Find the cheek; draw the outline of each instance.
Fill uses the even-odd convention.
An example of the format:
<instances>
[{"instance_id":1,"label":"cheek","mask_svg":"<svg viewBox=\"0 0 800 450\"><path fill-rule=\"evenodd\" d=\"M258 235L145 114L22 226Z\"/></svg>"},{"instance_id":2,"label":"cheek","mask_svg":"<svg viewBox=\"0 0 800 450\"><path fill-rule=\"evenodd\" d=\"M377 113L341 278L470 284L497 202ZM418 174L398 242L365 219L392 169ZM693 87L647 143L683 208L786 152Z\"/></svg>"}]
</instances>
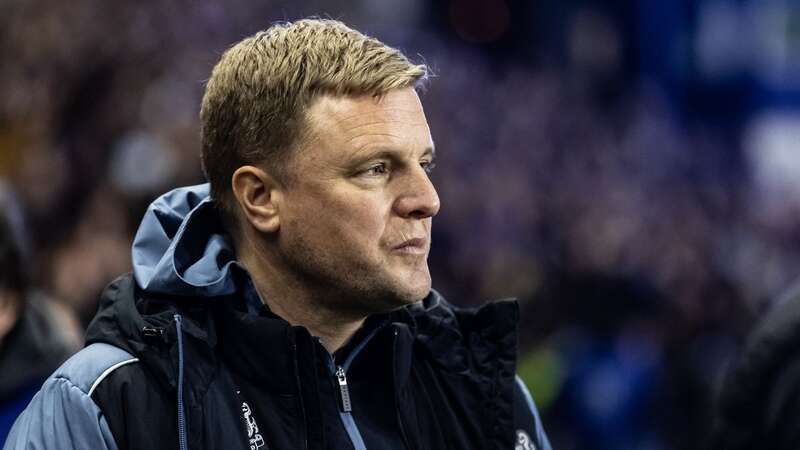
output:
<instances>
[{"instance_id":1,"label":"cheek","mask_svg":"<svg viewBox=\"0 0 800 450\"><path fill-rule=\"evenodd\" d=\"M381 242L385 232L386 224L386 213L379 202L371 201L368 199L361 199L341 206L344 213L341 218L346 233L351 234L354 240L365 241L369 243L377 242Z\"/></svg>"},{"instance_id":2,"label":"cheek","mask_svg":"<svg viewBox=\"0 0 800 450\"><path fill-rule=\"evenodd\" d=\"M302 218L297 217L296 221L302 220L307 231L332 244L338 243L342 245L364 247L372 246L377 242L382 244L389 209L382 201L368 197L329 195L315 196L313 201L309 202L302 206Z\"/></svg>"}]
</instances>

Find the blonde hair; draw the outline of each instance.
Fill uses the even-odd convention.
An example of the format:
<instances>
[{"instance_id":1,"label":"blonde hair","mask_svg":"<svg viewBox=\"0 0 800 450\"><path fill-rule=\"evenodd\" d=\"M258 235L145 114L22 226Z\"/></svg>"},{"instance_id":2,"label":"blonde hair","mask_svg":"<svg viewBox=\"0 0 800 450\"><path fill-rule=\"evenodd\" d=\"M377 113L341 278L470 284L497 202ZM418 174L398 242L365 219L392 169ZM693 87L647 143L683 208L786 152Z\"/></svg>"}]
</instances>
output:
<instances>
[{"instance_id":1,"label":"blonde hair","mask_svg":"<svg viewBox=\"0 0 800 450\"><path fill-rule=\"evenodd\" d=\"M232 174L242 165L263 163L276 177L287 178L284 167L293 147L302 138L306 125L305 112L315 98L322 94L379 96L394 89L420 85L428 76L427 66L413 64L398 50L333 20L304 19L291 23L277 24L239 42L225 52L214 68L205 90L200 114L202 130L202 164L211 186L212 196L225 214L232 214L234 202L230 186Z\"/></svg>"}]
</instances>

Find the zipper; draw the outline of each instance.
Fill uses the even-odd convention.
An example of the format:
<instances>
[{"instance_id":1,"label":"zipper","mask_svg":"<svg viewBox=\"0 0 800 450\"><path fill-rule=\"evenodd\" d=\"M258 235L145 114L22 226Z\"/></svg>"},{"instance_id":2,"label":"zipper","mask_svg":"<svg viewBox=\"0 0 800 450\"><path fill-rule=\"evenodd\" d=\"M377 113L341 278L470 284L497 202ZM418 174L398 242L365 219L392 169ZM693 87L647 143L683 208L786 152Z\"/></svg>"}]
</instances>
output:
<instances>
[{"instance_id":1,"label":"zipper","mask_svg":"<svg viewBox=\"0 0 800 450\"><path fill-rule=\"evenodd\" d=\"M330 353L326 351L328 357L327 362L328 367L334 379L335 386L337 387L340 418L355 450L366 450L363 438L354 419L352 412L352 404L346 374L347 370L354 359L366 345L383 326L379 326L363 339L351 352L341 365L336 365L333 357Z\"/></svg>"},{"instance_id":2,"label":"zipper","mask_svg":"<svg viewBox=\"0 0 800 450\"><path fill-rule=\"evenodd\" d=\"M174 318L176 325L176 332L178 340L178 354L179 358L178 367L178 387L177 400L178 418L179 450L188 450L185 413L184 408L183 390L184 382L184 354L182 328L182 316L175 313Z\"/></svg>"},{"instance_id":3,"label":"zipper","mask_svg":"<svg viewBox=\"0 0 800 450\"><path fill-rule=\"evenodd\" d=\"M352 407L350 397L346 376L346 372L342 366L338 366L336 370L335 376L336 376L339 388L339 405L342 412L350 413L352 411Z\"/></svg>"},{"instance_id":4,"label":"zipper","mask_svg":"<svg viewBox=\"0 0 800 450\"><path fill-rule=\"evenodd\" d=\"M342 365L336 366L332 355L328 352L328 367L334 379L334 383L338 386L338 391L339 415L346 432L353 446L354 450L366 450L363 438L354 419L352 412L352 406L346 376L346 370L354 355L360 349L356 348Z\"/></svg>"}]
</instances>

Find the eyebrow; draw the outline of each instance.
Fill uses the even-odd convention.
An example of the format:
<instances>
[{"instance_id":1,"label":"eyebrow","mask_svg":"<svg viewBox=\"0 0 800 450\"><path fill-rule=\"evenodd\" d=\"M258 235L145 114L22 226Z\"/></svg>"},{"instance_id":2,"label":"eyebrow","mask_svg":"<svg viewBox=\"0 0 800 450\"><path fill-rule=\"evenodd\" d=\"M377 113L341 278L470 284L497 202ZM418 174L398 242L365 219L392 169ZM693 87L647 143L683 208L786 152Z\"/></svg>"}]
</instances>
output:
<instances>
[{"instance_id":1,"label":"eyebrow","mask_svg":"<svg viewBox=\"0 0 800 450\"><path fill-rule=\"evenodd\" d=\"M381 158L392 159L396 160L398 153L405 153L398 149L390 147L380 147L373 150L367 150L366 153L354 155L353 161L360 164L371 159ZM436 158L436 153L434 145L426 147L421 156L430 155L432 160Z\"/></svg>"}]
</instances>

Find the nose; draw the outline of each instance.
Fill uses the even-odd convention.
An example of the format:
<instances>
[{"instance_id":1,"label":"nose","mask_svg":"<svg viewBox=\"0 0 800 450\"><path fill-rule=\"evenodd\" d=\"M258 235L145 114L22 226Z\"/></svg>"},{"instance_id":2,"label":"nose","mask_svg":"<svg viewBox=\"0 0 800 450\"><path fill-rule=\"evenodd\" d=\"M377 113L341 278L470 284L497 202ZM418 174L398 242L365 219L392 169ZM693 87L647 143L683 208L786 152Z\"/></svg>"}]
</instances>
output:
<instances>
[{"instance_id":1,"label":"nose","mask_svg":"<svg viewBox=\"0 0 800 450\"><path fill-rule=\"evenodd\" d=\"M407 175L402 185L402 189L395 202L395 209L398 215L405 218L423 219L437 215L440 208L440 201L437 193L427 173L421 168L417 168Z\"/></svg>"}]
</instances>

